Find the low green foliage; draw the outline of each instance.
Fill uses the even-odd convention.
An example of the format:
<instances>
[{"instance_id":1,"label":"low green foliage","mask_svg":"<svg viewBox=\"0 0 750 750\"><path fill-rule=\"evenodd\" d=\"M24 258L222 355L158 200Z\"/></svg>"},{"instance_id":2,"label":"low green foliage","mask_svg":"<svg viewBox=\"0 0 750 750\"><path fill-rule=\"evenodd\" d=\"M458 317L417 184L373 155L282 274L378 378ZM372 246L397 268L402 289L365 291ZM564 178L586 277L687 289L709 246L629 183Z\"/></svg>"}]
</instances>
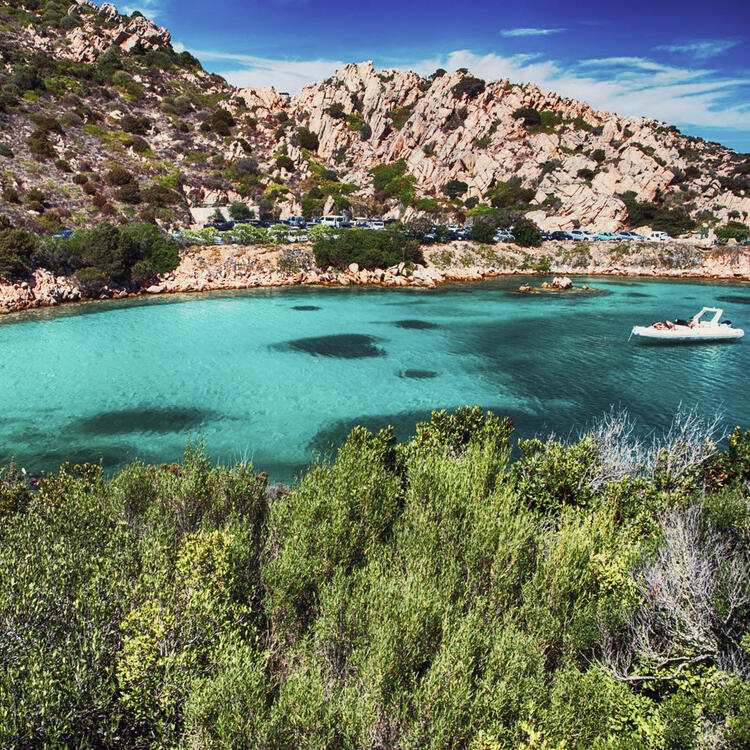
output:
<instances>
[{"instance_id":1,"label":"low green foliage","mask_svg":"<svg viewBox=\"0 0 750 750\"><path fill-rule=\"evenodd\" d=\"M350 263L357 263L361 269L386 268L402 262L423 263L424 259L417 239L408 236L402 231L391 229L380 231L361 229L322 231L314 241L313 250L317 265L322 268L333 266L344 270Z\"/></svg>"},{"instance_id":2,"label":"low green foliage","mask_svg":"<svg viewBox=\"0 0 750 750\"><path fill-rule=\"evenodd\" d=\"M357 426L336 453L317 461L291 490L272 487L246 464L214 469L201 452L189 447L182 464L157 468L134 464L108 480L98 467L63 467L34 490L16 466L0 474L0 617L6 637L0 650L0 746L17 747L443 748L554 750L704 747L744 748L750 736L750 689L746 680L750 518L744 488L750 474L750 432L729 435L727 451L714 453L698 423L645 455L629 437L628 424L612 413L578 441L521 440L516 461L510 462L512 424L480 409L434 412L407 443L396 443L390 427L374 433ZM684 576L687 560L700 560L700 576ZM671 615L687 618L680 629L669 628ZM701 600L704 583L715 594ZM675 594L678 606L663 606Z\"/></svg>"},{"instance_id":3,"label":"low green foliage","mask_svg":"<svg viewBox=\"0 0 750 750\"><path fill-rule=\"evenodd\" d=\"M521 218L514 225L512 230L513 236L513 241L518 245L525 247L537 247L541 245L541 234L539 229L535 223L529 219Z\"/></svg>"},{"instance_id":4,"label":"low green foliage","mask_svg":"<svg viewBox=\"0 0 750 750\"><path fill-rule=\"evenodd\" d=\"M389 164L377 165L369 170L373 178L373 184L376 196L382 199L394 198L404 205L408 205L414 200L416 179L413 175L407 174L407 165L403 158Z\"/></svg>"},{"instance_id":5,"label":"low green foliage","mask_svg":"<svg viewBox=\"0 0 750 750\"><path fill-rule=\"evenodd\" d=\"M104 222L93 228L76 230L68 239L47 238L34 256L35 264L46 267L56 273L75 273L80 282L95 289L109 282L126 284L132 281L143 282L158 274L168 273L180 263L177 242L153 224L134 222L117 226Z\"/></svg>"},{"instance_id":6,"label":"low green foliage","mask_svg":"<svg viewBox=\"0 0 750 750\"><path fill-rule=\"evenodd\" d=\"M667 232L671 237L688 232L695 228L696 222L680 208L670 208L647 202L638 201L634 192L630 191L620 196L628 210L628 223L634 227L649 225L654 230Z\"/></svg>"},{"instance_id":7,"label":"low green foliage","mask_svg":"<svg viewBox=\"0 0 750 750\"><path fill-rule=\"evenodd\" d=\"M0 229L0 277L21 276L28 274L31 270L31 259L38 247L38 243L35 237L24 229Z\"/></svg>"}]
</instances>

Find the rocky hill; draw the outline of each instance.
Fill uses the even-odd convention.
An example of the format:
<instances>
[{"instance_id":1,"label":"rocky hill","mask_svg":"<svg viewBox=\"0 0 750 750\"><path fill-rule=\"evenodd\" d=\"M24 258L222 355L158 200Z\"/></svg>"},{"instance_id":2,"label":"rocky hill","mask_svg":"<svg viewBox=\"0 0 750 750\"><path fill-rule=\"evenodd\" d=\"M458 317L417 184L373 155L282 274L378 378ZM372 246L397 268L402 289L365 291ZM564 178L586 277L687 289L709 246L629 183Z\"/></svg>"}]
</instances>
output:
<instances>
[{"instance_id":1,"label":"rocky hill","mask_svg":"<svg viewBox=\"0 0 750 750\"><path fill-rule=\"evenodd\" d=\"M206 73L192 55L173 51L168 33L137 13L127 17L108 4L4 0L0 5L0 52L2 56L0 161L3 165L1 214L12 224L43 230L94 223L102 217L155 219L164 226L185 225L199 215L193 206L242 200L265 216L341 211L410 219L419 215L448 219L489 212L497 223L508 223L523 213L545 229L591 226L601 230L646 223L678 233L696 226L747 220L750 215L750 158L647 118L623 118L527 85L477 79L466 70L450 74L440 70L427 78L397 70L376 71L370 62L349 66L291 98L270 89L233 89L219 76Z\"/></svg>"}]
</instances>

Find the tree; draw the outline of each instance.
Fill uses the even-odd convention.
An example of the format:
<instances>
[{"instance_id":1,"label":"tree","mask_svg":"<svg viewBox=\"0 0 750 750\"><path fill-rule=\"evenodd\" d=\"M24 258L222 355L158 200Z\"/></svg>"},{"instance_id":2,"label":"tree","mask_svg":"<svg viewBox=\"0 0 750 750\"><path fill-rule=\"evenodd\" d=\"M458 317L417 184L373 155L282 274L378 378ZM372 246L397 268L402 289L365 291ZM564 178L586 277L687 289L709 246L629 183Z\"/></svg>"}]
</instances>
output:
<instances>
[{"instance_id":1,"label":"tree","mask_svg":"<svg viewBox=\"0 0 750 750\"><path fill-rule=\"evenodd\" d=\"M317 151L319 144L318 135L314 132L305 127L299 127L297 130L297 134L300 146L302 148L312 151Z\"/></svg>"},{"instance_id":2,"label":"tree","mask_svg":"<svg viewBox=\"0 0 750 750\"><path fill-rule=\"evenodd\" d=\"M236 221L242 221L254 218L254 212L243 202L237 201L230 204L229 211L230 218Z\"/></svg>"},{"instance_id":3,"label":"tree","mask_svg":"<svg viewBox=\"0 0 750 750\"><path fill-rule=\"evenodd\" d=\"M220 207L216 207L210 216L208 221L217 222L222 222L226 221L226 217L221 208Z\"/></svg>"},{"instance_id":4,"label":"tree","mask_svg":"<svg viewBox=\"0 0 750 750\"><path fill-rule=\"evenodd\" d=\"M541 122L541 115L537 109L526 107L522 107L516 109L512 114L513 119L522 119L524 124L527 128L539 125Z\"/></svg>"},{"instance_id":5,"label":"tree","mask_svg":"<svg viewBox=\"0 0 750 750\"><path fill-rule=\"evenodd\" d=\"M458 83L453 86L451 90L453 97L457 99L465 97L472 100L485 91L486 85L484 80L475 77L471 75L465 75Z\"/></svg>"},{"instance_id":6,"label":"tree","mask_svg":"<svg viewBox=\"0 0 750 750\"><path fill-rule=\"evenodd\" d=\"M525 218L520 218L514 225L512 230L514 242L523 247L537 247L541 245L541 234L537 225L532 221Z\"/></svg>"},{"instance_id":7,"label":"tree","mask_svg":"<svg viewBox=\"0 0 750 750\"><path fill-rule=\"evenodd\" d=\"M475 218L472 227L471 234L472 240L484 243L488 243L493 241L496 229L495 224L490 216L480 216Z\"/></svg>"},{"instance_id":8,"label":"tree","mask_svg":"<svg viewBox=\"0 0 750 750\"><path fill-rule=\"evenodd\" d=\"M453 179L443 185L441 191L451 199L455 199L466 193L468 189L468 183L455 179Z\"/></svg>"},{"instance_id":9,"label":"tree","mask_svg":"<svg viewBox=\"0 0 750 750\"><path fill-rule=\"evenodd\" d=\"M0 276L8 276L25 275L31 272L31 258L37 249L38 244L34 236L25 230L21 229L11 229L7 228L0 230Z\"/></svg>"}]
</instances>

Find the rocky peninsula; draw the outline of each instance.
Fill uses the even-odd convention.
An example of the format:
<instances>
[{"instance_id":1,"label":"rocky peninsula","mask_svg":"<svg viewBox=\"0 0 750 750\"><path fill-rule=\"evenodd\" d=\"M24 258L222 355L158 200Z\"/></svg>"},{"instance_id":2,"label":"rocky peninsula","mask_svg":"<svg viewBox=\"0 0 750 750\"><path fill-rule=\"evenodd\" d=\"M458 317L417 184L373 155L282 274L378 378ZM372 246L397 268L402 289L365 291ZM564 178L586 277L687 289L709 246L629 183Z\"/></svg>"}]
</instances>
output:
<instances>
[{"instance_id":1,"label":"rocky peninsula","mask_svg":"<svg viewBox=\"0 0 750 750\"><path fill-rule=\"evenodd\" d=\"M739 246L703 246L677 241L670 243L594 243L546 242L540 248L522 248L510 244L488 245L465 241L428 246L424 251L425 263L412 266L404 264L381 269L361 269L355 262L345 269L317 268L308 245L249 245L195 246L183 251L179 265L175 270L140 287L123 288L109 285L95 291L86 288L73 276L56 276L45 269L38 269L26 279L0 280L0 314L87 300L114 299L146 295L301 285L349 286L356 285L432 288L444 283L475 281L505 275L585 275L750 280L750 249Z\"/></svg>"}]
</instances>

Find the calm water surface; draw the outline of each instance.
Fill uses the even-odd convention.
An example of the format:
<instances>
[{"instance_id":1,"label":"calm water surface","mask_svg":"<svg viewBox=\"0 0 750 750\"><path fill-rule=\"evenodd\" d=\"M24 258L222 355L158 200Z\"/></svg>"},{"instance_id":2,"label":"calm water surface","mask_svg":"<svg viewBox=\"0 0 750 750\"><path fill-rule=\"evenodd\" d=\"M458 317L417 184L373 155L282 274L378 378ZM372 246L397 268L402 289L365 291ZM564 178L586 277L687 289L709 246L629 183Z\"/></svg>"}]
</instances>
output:
<instances>
[{"instance_id":1,"label":"calm water surface","mask_svg":"<svg viewBox=\"0 0 750 750\"><path fill-rule=\"evenodd\" d=\"M643 434L664 429L680 404L708 415L722 410L728 423L750 427L750 337L740 344L651 346L627 341L631 326L669 317L688 317L704 306L720 306L734 323L750 330L750 285L620 279L589 279L603 294L587 296L517 294L520 277L426 291L371 289L302 289L270 290L79 305L0 319L0 465L12 457L32 471L56 469L61 461L100 461L109 469L136 458L155 463L180 459L189 436L204 438L209 455L222 463L246 458L278 480L288 481L312 459L340 441L357 422L375 428L391 423L402 438L433 409L476 403L512 418L521 437L553 431L568 436L615 404L629 408Z\"/></svg>"}]
</instances>

